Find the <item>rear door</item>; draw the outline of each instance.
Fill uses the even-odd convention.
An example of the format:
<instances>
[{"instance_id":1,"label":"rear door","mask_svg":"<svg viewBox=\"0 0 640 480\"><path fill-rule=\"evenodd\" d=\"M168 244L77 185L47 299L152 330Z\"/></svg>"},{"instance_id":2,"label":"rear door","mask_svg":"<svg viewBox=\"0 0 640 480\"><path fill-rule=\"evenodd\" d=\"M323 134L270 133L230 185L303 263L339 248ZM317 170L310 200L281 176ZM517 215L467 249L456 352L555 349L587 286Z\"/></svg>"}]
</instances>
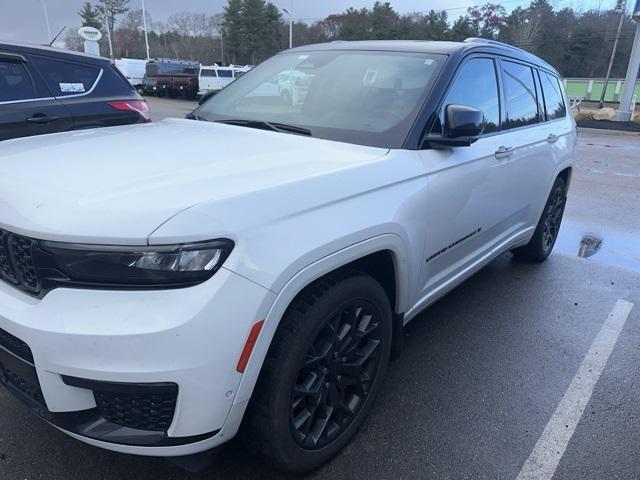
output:
<instances>
[{"instance_id":1,"label":"rear door","mask_svg":"<svg viewBox=\"0 0 640 480\"><path fill-rule=\"evenodd\" d=\"M134 111L120 111L110 106L108 102L128 100L140 100L134 88L118 70L115 66L106 62L102 64L85 63L56 59L44 56L33 55L31 59L43 78L52 94L69 109L73 117L74 129L82 129L113 126L135 123L141 119Z\"/></svg>"},{"instance_id":2,"label":"rear door","mask_svg":"<svg viewBox=\"0 0 640 480\"><path fill-rule=\"evenodd\" d=\"M213 90L217 90L221 89L217 86L218 81L215 68L201 68L200 72L199 81L199 90L203 93Z\"/></svg>"},{"instance_id":3,"label":"rear door","mask_svg":"<svg viewBox=\"0 0 640 480\"><path fill-rule=\"evenodd\" d=\"M545 179L548 187L540 192L538 202L540 209L543 207L552 184L555 180L555 175L560 165L567 160L574 150L575 139L573 122L569 115L561 80L553 74L540 69L538 73L543 94L546 113L546 121L543 134L546 138L549 146L548 151L548 165L545 171Z\"/></svg>"},{"instance_id":4,"label":"rear door","mask_svg":"<svg viewBox=\"0 0 640 480\"><path fill-rule=\"evenodd\" d=\"M32 55L31 59L34 65L38 70L52 94L62 102L70 111L73 117L75 129L110 126L109 116L117 114L107 104L108 99L100 96L92 95L104 73L102 68L91 64L80 63L44 56Z\"/></svg>"},{"instance_id":5,"label":"rear door","mask_svg":"<svg viewBox=\"0 0 640 480\"><path fill-rule=\"evenodd\" d=\"M53 97L32 67L27 58L21 55L5 52L0 52L0 140L66 131L73 128L73 121L70 111Z\"/></svg>"},{"instance_id":6,"label":"rear door","mask_svg":"<svg viewBox=\"0 0 640 480\"><path fill-rule=\"evenodd\" d=\"M542 206L550 188L549 180L553 175L555 168L548 139L549 132L545 122L543 99L536 69L527 64L501 58L500 67L504 98L505 114L502 124L502 145L509 153L502 161L508 180L503 189L505 201L509 208L513 223L518 228L533 228L537 222Z\"/></svg>"}]
</instances>

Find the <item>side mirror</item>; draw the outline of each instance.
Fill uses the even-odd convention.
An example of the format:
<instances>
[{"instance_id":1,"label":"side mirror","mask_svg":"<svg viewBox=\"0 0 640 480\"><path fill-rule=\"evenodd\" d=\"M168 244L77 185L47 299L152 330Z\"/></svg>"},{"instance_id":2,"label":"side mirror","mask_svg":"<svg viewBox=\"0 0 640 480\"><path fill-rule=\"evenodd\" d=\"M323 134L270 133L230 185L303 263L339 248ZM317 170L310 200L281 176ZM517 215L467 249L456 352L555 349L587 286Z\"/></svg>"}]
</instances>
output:
<instances>
[{"instance_id":1,"label":"side mirror","mask_svg":"<svg viewBox=\"0 0 640 480\"><path fill-rule=\"evenodd\" d=\"M425 139L427 144L433 148L447 148L459 146L469 146L478 140L484 129L484 116L481 110L472 107L452 104L445 107L445 121L443 131L443 135L440 137L429 138Z\"/></svg>"}]
</instances>

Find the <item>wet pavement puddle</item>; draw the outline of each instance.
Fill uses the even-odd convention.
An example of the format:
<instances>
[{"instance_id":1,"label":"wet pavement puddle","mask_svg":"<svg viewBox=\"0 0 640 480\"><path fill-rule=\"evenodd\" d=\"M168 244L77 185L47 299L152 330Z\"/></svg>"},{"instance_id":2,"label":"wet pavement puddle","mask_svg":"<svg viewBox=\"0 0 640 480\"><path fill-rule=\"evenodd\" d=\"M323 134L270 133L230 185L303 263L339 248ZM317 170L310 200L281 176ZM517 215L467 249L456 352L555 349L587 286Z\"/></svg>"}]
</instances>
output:
<instances>
[{"instance_id":1,"label":"wet pavement puddle","mask_svg":"<svg viewBox=\"0 0 640 480\"><path fill-rule=\"evenodd\" d=\"M640 235L603 228L599 230L592 225L580 224L564 219L555 246L555 251L562 254L581 257L596 262L640 272Z\"/></svg>"}]
</instances>

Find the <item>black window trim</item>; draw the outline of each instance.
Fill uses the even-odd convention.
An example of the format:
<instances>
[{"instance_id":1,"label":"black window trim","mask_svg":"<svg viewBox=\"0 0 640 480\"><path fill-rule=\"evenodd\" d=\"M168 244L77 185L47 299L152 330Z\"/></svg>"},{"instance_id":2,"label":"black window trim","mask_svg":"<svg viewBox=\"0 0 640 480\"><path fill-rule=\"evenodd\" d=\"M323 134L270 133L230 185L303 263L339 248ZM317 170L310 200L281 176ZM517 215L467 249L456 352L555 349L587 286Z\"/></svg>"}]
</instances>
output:
<instances>
[{"instance_id":1,"label":"black window trim","mask_svg":"<svg viewBox=\"0 0 640 480\"><path fill-rule=\"evenodd\" d=\"M542 92L538 90L538 85L536 81L536 74L538 67L527 62L509 57L502 57L498 58L499 67L499 74L502 82L503 80L503 75L502 62L516 63L531 69L532 74L532 78L534 82L534 87L536 90L536 105L538 112L536 116L537 120L535 123L507 129L501 128L500 133L504 133L521 130L527 128L533 128L546 123L546 111L541 112L540 95ZM503 97L503 102L505 105L505 113L506 111L506 97ZM544 115L541 118L541 113Z\"/></svg>"},{"instance_id":2,"label":"black window trim","mask_svg":"<svg viewBox=\"0 0 640 480\"><path fill-rule=\"evenodd\" d=\"M27 66L28 62L27 58L19 54L0 52L0 62L5 61L18 64L23 65L24 70L28 76L31 83L34 96L33 98L18 100L0 101L0 105L7 105L33 102L38 101L42 101L53 100L53 97L36 97L38 90L36 87L32 74Z\"/></svg>"},{"instance_id":3,"label":"black window trim","mask_svg":"<svg viewBox=\"0 0 640 480\"><path fill-rule=\"evenodd\" d=\"M461 70L469 61L477 59L487 59L492 60L498 90L499 112L499 121L498 130L490 133L483 133L480 138L488 138L503 133L502 128L502 121L505 110L504 105L503 88L501 76L499 70L499 64L500 56L495 54L476 52L472 52L460 61L448 84L446 89L439 100L435 112L436 118L443 107L449 93L454 83L458 78ZM427 141L442 137L442 135L432 134L430 130L434 128L435 121L425 131L419 145L419 150L430 149L424 146Z\"/></svg>"}]
</instances>

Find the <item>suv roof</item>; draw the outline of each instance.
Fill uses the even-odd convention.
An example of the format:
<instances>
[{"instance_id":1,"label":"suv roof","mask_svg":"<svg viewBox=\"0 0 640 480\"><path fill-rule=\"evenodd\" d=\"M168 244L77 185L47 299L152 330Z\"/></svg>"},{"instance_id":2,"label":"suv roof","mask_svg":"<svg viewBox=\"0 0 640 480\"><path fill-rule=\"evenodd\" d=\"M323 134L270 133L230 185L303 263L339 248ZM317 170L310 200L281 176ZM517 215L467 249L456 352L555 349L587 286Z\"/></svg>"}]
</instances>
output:
<instances>
[{"instance_id":1,"label":"suv roof","mask_svg":"<svg viewBox=\"0 0 640 480\"><path fill-rule=\"evenodd\" d=\"M300 51L345 50L413 52L453 55L463 55L472 51L477 51L503 55L524 61L551 71L558 74L557 70L540 58L528 52L518 48L501 42L477 38L468 38L463 42L408 40L377 40L355 41L337 41L303 46L288 50L295 52Z\"/></svg>"},{"instance_id":2,"label":"suv roof","mask_svg":"<svg viewBox=\"0 0 640 480\"><path fill-rule=\"evenodd\" d=\"M105 64L109 64L113 62L110 59L80 52L57 48L34 44L6 42L2 41L0 44L0 50L8 50L13 53L40 54L62 58L73 61L79 61L83 63L88 63L100 66L104 68Z\"/></svg>"}]
</instances>

